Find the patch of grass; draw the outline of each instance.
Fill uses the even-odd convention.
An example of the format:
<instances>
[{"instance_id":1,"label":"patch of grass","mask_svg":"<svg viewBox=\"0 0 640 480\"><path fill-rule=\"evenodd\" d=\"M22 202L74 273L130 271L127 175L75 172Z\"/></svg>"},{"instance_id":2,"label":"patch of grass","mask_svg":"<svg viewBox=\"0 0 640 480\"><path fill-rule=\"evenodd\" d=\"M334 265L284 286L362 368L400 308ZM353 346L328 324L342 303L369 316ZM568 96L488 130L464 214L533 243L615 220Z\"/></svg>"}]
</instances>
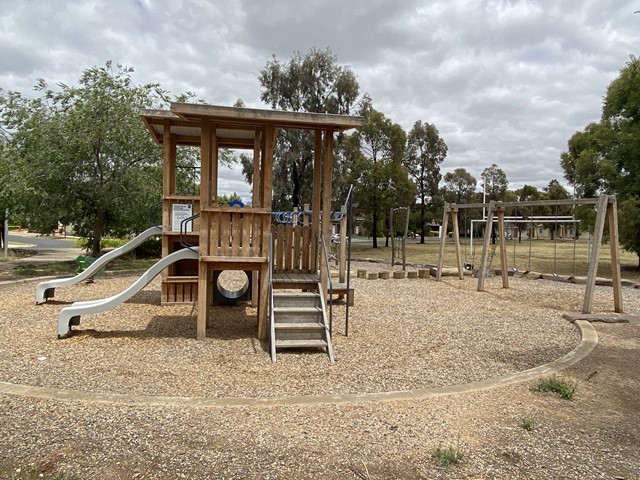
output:
<instances>
[{"instance_id":1,"label":"patch of grass","mask_svg":"<svg viewBox=\"0 0 640 480\"><path fill-rule=\"evenodd\" d=\"M79 480L74 476L68 475L62 472L50 472L45 468L41 468L39 464L35 463L27 466L18 466L7 464L0 465L0 477L15 480L38 480L42 479L53 480Z\"/></svg>"},{"instance_id":2,"label":"patch of grass","mask_svg":"<svg viewBox=\"0 0 640 480\"><path fill-rule=\"evenodd\" d=\"M28 263L19 264L14 267L14 274L18 276L43 276L75 273L77 266L74 262L54 262L42 264Z\"/></svg>"},{"instance_id":3,"label":"patch of grass","mask_svg":"<svg viewBox=\"0 0 640 480\"><path fill-rule=\"evenodd\" d=\"M131 239L115 238L102 238L100 243L101 249L110 248L117 248L127 243ZM88 240L79 238L74 241L74 246L77 248L88 249L89 247Z\"/></svg>"},{"instance_id":4,"label":"patch of grass","mask_svg":"<svg viewBox=\"0 0 640 480\"><path fill-rule=\"evenodd\" d=\"M453 465L457 465L461 463L463 459L463 453L458 449L451 446L444 448L440 445L433 451L432 457L439 465L447 467Z\"/></svg>"},{"instance_id":5,"label":"patch of grass","mask_svg":"<svg viewBox=\"0 0 640 480\"><path fill-rule=\"evenodd\" d=\"M520 419L519 426L525 430L530 432L534 430L537 426L536 422L530 417L526 416Z\"/></svg>"},{"instance_id":6,"label":"patch of grass","mask_svg":"<svg viewBox=\"0 0 640 480\"><path fill-rule=\"evenodd\" d=\"M549 377L551 378L541 379L536 385L534 390L541 392L552 392L557 394L561 397L568 400L572 400L575 394L577 384L555 377Z\"/></svg>"}]
</instances>

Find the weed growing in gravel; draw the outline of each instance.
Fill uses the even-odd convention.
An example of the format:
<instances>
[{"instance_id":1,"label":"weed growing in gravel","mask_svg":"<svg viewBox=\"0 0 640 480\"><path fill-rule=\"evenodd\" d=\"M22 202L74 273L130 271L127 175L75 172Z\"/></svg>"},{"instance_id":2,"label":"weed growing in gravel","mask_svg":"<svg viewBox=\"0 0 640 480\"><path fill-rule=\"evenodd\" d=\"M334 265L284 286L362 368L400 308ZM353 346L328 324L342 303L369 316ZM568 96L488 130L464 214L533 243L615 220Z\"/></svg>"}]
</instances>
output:
<instances>
[{"instance_id":1,"label":"weed growing in gravel","mask_svg":"<svg viewBox=\"0 0 640 480\"><path fill-rule=\"evenodd\" d=\"M9 478L12 480L38 480L42 479L57 480L79 480L75 477L62 473L53 473L43 472L39 465L36 462L25 467L19 467L15 468L7 465L0 466L0 475L2 478ZM5 474L9 474L11 476L5 477Z\"/></svg>"},{"instance_id":2,"label":"weed growing in gravel","mask_svg":"<svg viewBox=\"0 0 640 480\"><path fill-rule=\"evenodd\" d=\"M575 394L576 384L571 382L554 377L545 379L541 379L535 387L536 390L542 392L551 392L556 393L565 399L572 400Z\"/></svg>"},{"instance_id":3,"label":"weed growing in gravel","mask_svg":"<svg viewBox=\"0 0 640 480\"><path fill-rule=\"evenodd\" d=\"M441 466L445 466L458 465L463 459L463 453L458 449L451 446L447 448L443 448L440 444L433 452L432 456Z\"/></svg>"},{"instance_id":4,"label":"weed growing in gravel","mask_svg":"<svg viewBox=\"0 0 640 480\"><path fill-rule=\"evenodd\" d=\"M520 419L519 426L525 430L528 431L533 431L536 427L536 423L531 417L525 416Z\"/></svg>"}]
</instances>

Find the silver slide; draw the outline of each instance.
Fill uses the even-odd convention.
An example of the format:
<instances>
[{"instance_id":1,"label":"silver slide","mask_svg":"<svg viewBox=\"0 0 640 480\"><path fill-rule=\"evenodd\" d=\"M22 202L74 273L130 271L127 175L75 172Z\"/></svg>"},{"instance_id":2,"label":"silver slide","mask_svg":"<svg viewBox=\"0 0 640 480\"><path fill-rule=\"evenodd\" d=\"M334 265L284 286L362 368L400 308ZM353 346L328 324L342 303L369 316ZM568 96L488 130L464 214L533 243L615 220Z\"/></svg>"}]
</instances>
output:
<instances>
[{"instance_id":1,"label":"silver slide","mask_svg":"<svg viewBox=\"0 0 640 480\"><path fill-rule=\"evenodd\" d=\"M57 328L57 333L59 338L66 336L70 333L72 325L80 325L80 315L100 313L108 310L127 301L146 286L159 274L168 266L180 260L189 259L199 259L199 249L196 247L192 249L187 248L179 250L163 258L149 268L143 275L124 291L113 296L104 299L87 301L76 302L60 311Z\"/></svg>"},{"instance_id":2,"label":"silver slide","mask_svg":"<svg viewBox=\"0 0 640 480\"><path fill-rule=\"evenodd\" d=\"M101 268L114 259L131 251L148 239L153 236L162 235L162 226L155 226L146 230L124 245L109 252L99 258L81 273L73 277L51 280L39 283L36 288L35 297L36 304L44 303L48 299L54 297L54 292L56 287L70 286L78 283L96 274Z\"/></svg>"}]
</instances>

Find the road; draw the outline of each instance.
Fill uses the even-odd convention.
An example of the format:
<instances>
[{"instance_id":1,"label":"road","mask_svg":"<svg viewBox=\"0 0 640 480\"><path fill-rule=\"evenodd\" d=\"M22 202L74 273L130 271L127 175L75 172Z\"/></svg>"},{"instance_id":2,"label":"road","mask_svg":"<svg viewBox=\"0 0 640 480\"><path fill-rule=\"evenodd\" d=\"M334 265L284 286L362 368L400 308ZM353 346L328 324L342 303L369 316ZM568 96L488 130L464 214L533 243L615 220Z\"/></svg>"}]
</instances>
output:
<instances>
[{"instance_id":1,"label":"road","mask_svg":"<svg viewBox=\"0 0 640 480\"><path fill-rule=\"evenodd\" d=\"M35 255L25 257L20 260L27 262L60 261L74 260L79 255L84 254L83 250L74 246L75 238L70 238L46 236L40 236L36 234L27 232L19 232L11 231L8 236L9 244L13 243L33 245L28 247L14 247L35 251Z\"/></svg>"}]
</instances>

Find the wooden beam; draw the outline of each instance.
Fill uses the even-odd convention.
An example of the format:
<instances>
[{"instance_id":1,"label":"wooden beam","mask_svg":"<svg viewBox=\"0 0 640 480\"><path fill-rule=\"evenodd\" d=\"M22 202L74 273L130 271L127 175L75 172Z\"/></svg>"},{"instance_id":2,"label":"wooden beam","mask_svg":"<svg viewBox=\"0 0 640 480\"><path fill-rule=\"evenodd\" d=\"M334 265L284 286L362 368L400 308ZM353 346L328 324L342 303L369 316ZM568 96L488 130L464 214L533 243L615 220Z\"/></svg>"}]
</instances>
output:
<instances>
[{"instance_id":1,"label":"wooden beam","mask_svg":"<svg viewBox=\"0 0 640 480\"><path fill-rule=\"evenodd\" d=\"M258 275L259 279L259 294L257 314L258 334L258 339L262 341L267 340L268 335L268 309L269 287L269 276L268 271L269 265L265 263L260 270Z\"/></svg>"},{"instance_id":2,"label":"wooden beam","mask_svg":"<svg viewBox=\"0 0 640 480\"><path fill-rule=\"evenodd\" d=\"M264 145L262 163L262 176L261 181L262 203L261 207L271 210L272 206L272 186L273 162L276 136L277 134L276 129L271 126L267 126L264 130Z\"/></svg>"},{"instance_id":3,"label":"wooden beam","mask_svg":"<svg viewBox=\"0 0 640 480\"><path fill-rule=\"evenodd\" d=\"M450 214L450 209L444 209L442 227L438 257L438 262L436 276L436 281L441 281L441 274L443 267L444 256L444 252L445 244L447 236L448 223Z\"/></svg>"},{"instance_id":4,"label":"wooden beam","mask_svg":"<svg viewBox=\"0 0 640 480\"><path fill-rule=\"evenodd\" d=\"M206 330L208 321L209 313L210 281L208 264L204 262L199 262L198 298L197 334L197 340L204 340L206 337Z\"/></svg>"},{"instance_id":5,"label":"wooden beam","mask_svg":"<svg viewBox=\"0 0 640 480\"><path fill-rule=\"evenodd\" d=\"M456 257L456 263L458 270L458 276L461 281L464 277L460 244L460 240L458 220L458 208L452 208L451 211L453 234L454 241Z\"/></svg>"},{"instance_id":6,"label":"wooden beam","mask_svg":"<svg viewBox=\"0 0 640 480\"><path fill-rule=\"evenodd\" d=\"M513 207L524 207L547 206L562 206L585 205L596 205L598 202L598 198L583 198L581 199L569 199L547 200L524 201L510 202L499 202L504 208ZM456 204L458 209L477 209L485 207L486 208L490 206L490 203L471 203L467 204ZM446 204L444 208L450 208L450 204Z\"/></svg>"},{"instance_id":7,"label":"wooden beam","mask_svg":"<svg viewBox=\"0 0 640 480\"><path fill-rule=\"evenodd\" d=\"M211 184L210 180L211 176L211 140L212 126L210 122L206 121L202 123L201 150L201 175L200 200L201 210L211 205Z\"/></svg>"},{"instance_id":8,"label":"wooden beam","mask_svg":"<svg viewBox=\"0 0 640 480\"><path fill-rule=\"evenodd\" d=\"M210 173L211 195L211 204L217 205L218 187L219 156L219 151L218 138L216 134L216 129L214 124L212 127L210 142L211 144L211 166Z\"/></svg>"},{"instance_id":9,"label":"wooden beam","mask_svg":"<svg viewBox=\"0 0 640 480\"><path fill-rule=\"evenodd\" d=\"M607 205L608 218L609 238L611 257L612 279L614 299L614 311L618 313L623 313L623 305L621 281L618 228L617 209L617 201L614 197Z\"/></svg>"},{"instance_id":10,"label":"wooden beam","mask_svg":"<svg viewBox=\"0 0 640 480\"><path fill-rule=\"evenodd\" d=\"M499 204L496 208L498 216L498 229L500 240L499 247L500 245L501 272L502 280L502 284L503 288L509 288L509 284L507 268L507 256L506 245L505 228L504 217L505 211L503 206Z\"/></svg>"},{"instance_id":11,"label":"wooden beam","mask_svg":"<svg viewBox=\"0 0 640 480\"><path fill-rule=\"evenodd\" d=\"M492 227L494 211L495 211L495 201L491 201L489 205L485 228L483 243L483 250L481 260L481 264L478 273L478 280L477 291L483 291L484 287L484 281L487 274L488 267L487 262L488 264L489 249L491 238Z\"/></svg>"},{"instance_id":12,"label":"wooden beam","mask_svg":"<svg viewBox=\"0 0 640 480\"><path fill-rule=\"evenodd\" d=\"M587 280L585 295L582 313L591 313L592 309L598 266L599 255L602 241L605 222L607 213L608 195L601 195L597 207L597 215L594 229L593 244L591 250L591 255L589 260Z\"/></svg>"}]
</instances>

